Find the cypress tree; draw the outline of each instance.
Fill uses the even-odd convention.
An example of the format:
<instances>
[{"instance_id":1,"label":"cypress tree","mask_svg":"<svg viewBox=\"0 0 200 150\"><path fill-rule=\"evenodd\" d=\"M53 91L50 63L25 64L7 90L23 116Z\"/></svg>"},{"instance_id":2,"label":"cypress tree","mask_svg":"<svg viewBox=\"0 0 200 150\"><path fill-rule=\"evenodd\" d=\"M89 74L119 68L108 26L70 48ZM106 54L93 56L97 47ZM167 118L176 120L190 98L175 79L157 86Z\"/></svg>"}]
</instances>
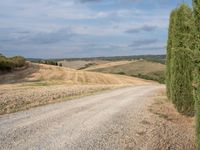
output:
<instances>
[{"instance_id":1,"label":"cypress tree","mask_svg":"<svg viewBox=\"0 0 200 150\"><path fill-rule=\"evenodd\" d=\"M195 68L194 71L194 79L193 83L194 91L195 107L195 111L196 129L196 141L197 149L200 150L200 0L193 0L193 8L195 20L195 27L196 31L194 35L195 46L194 55L195 56L194 59Z\"/></svg>"},{"instance_id":2,"label":"cypress tree","mask_svg":"<svg viewBox=\"0 0 200 150\"><path fill-rule=\"evenodd\" d=\"M177 10L175 25L174 33L174 37L173 48L171 52L171 98L177 109L180 113L184 113L186 115L193 115L194 109L194 103L192 89L192 67L193 69L192 61L190 56L192 52L191 48L192 48L193 45L191 41L193 36L193 24L194 26L193 14L191 8L186 4L182 4Z\"/></svg>"},{"instance_id":3,"label":"cypress tree","mask_svg":"<svg viewBox=\"0 0 200 150\"><path fill-rule=\"evenodd\" d=\"M171 57L173 56L171 56L174 40L174 35L175 29L174 31L175 26L176 14L177 13L176 9L172 11L170 17L169 27L168 32L168 36L167 49L167 53L166 68L166 83L167 95L170 100L171 98Z\"/></svg>"}]
</instances>

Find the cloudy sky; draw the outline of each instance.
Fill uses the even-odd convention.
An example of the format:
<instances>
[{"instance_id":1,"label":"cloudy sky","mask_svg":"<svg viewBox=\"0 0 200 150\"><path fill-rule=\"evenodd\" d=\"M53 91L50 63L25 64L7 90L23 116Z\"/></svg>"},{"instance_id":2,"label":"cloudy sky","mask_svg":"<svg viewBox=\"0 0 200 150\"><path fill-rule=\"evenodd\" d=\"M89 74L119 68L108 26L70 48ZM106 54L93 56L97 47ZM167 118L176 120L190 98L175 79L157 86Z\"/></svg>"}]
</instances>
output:
<instances>
[{"instance_id":1,"label":"cloudy sky","mask_svg":"<svg viewBox=\"0 0 200 150\"><path fill-rule=\"evenodd\" d=\"M22 55L26 57L37 58L85 57L96 56L112 56L129 55L152 54L165 54L165 49L167 37L167 32L169 15L171 10L180 4L183 0L0 0L0 52L7 56ZM190 4L192 0L185 0Z\"/></svg>"}]
</instances>

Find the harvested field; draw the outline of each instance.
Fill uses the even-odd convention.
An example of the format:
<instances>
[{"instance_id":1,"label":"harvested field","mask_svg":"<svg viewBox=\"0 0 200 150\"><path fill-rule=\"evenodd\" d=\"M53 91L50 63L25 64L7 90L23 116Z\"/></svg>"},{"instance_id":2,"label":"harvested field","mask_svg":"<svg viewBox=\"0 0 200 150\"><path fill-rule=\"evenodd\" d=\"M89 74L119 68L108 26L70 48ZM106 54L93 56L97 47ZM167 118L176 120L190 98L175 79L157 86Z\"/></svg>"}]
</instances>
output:
<instances>
[{"instance_id":1,"label":"harvested field","mask_svg":"<svg viewBox=\"0 0 200 150\"><path fill-rule=\"evenodd\" d=\"M81 69L86 67L87 69L87 66L96 66L104 64L110 62L108 61L99 60L93 61L92 60L90 61L79 60L71 61L63 60L65 61L61 61L57 62L60 64L61 63L63 67L71 68L72 69Z\"/></svg>"},{"instance_id":2,"label":"harvested field","mask_svg":"<svg viewBox=\"0 0 200 150\"><path fill-rule=\"evenodd\" d=\"M11 73L5 74L0 76L0 114L8 113L26 109L37 106L61 101L70 99L74 97L87 95L92 93L110 89L132 85L141 85L151 83L144 80L120 75L116 75L82 71L60 67L45 65L35 64L29 63L29 67L23 70L21 70Z\"/></svg>"},{"instance_id":3,"label":"harvested field","mask_svg":"<svg viewBox=\"0 0 200 150\"><path fill-rule=\"evenodd\" d=\"M92 66L85 69L83 70L88 70L86 71L92 70L104 68L112 67L122 65L128 64L133 62L137 62L135 61L115 61L111 62L103 63L101 64Z\"/></svg>"},{"instance_id":4,"label":"harvested field","mask_svg":"<svg viewBox=\"0 0 200 150\"><path fill-rule=\"evenodd\" d=\"M143 60L139 60L137 61L133 61L128 63L112 66L109 67L109 66L102 68L91 69L90 71L106 73L119 74L130 76L133 76L146 79L153 80L157 81L161 83L164 83L165 77L165 65L160 63Z\"/></svg>"},{"instance_id":5,"label":"harvested field","mask_svg":"<svg viewBox=\"0 0 200 150\"><path fill-rule=\"evenodd\" d=\"M0 86L0 114L3 114L27 109L29 108L38 106L46 104L58 102L69 99L74 98L78 96L82 96L89 95L93 93L110 89L116 88L121 86L111 85L78 85L70 86L64 85L44 86L25 86L21 85L17 86L3 85L5 86Z\"/></svg>"},{"instance_id":6,"label":"harvested field","mask_svg":"<svg viewBox=\"0 0 200 150\"><path fill-rule=\"evenodd\" d=\"M30 63L28 68L27 69L11 73L2 75L0 77L0 83L3 84L17 83L30 84L43 84L47 85L64 84L70 85L75 84L127 84L148 84L148 82L144 80L136 78L119 75L106 74L100 73L83 71L79 71L72 69L61 67L47 65L35 64Z\"/></svg>"}]
</instances>

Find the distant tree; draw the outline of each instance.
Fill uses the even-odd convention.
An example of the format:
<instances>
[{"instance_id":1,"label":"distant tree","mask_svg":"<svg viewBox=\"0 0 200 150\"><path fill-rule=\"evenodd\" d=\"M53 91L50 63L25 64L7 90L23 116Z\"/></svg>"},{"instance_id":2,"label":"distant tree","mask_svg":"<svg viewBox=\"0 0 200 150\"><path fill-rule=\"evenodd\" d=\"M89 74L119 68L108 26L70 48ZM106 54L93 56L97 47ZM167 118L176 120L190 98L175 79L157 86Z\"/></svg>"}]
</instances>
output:
<instances>
[{"instance_id":1,"label":"distant tree","mask_svg":"<svg viewBox=\"0 0 200 150\"><path fill-rule=\"evenodd\" d=\"M13 61L15 67L23 67L26 61L24 57L18 56L17 56L10 58L12 62Z\"/></svg>"},{"instance_id":2,"label":"distant tree","mask_svg":"<svg viewBox=\"0 0 200 150\"><path fill-rule=\"evenodd\" d=\"M191 48L193 45L192 41L193 33L194 22L193 15L191 8L186 4L185 3L181 5L180 5L178 9L177 10L177 14L175 23L173 49L171 52L171 73L170 71L171 77L171 98L177 109L180 113L184 113L186 115L193 115L194 111L194 102L192 90L192 72L193 68L191 56L192 52Z\"/></svg>"},{"instance_id":3,"label":"distant tree","mask_svg":"<svg viewBox=\"0 0 200 150\"><path fill-rule=\"evenodd\" d=\"M193 9L195 20L195 26L194 39L193 41L195 42L194 58L195 69L194 70L194 79L193 83L194 91L195 105L195 109L196 131L196 140L197 150L200 150L200 0L193 0Z\"/></svg>"},{"instance_id":4,"label":"distant tree","mask_svg":"<svg viewBox=\"0 0 200 150\"><path fill-rule=\"evenodd\" d=\"M167 95L170 100L171 98L171 57L172 57L171 55L173 47L174 40L175 24L177 12L176 8L175 10L172 11L170 17L169 29L168 34L167 50L166 66L166 81Z\"/></svg>"}]
</instances>

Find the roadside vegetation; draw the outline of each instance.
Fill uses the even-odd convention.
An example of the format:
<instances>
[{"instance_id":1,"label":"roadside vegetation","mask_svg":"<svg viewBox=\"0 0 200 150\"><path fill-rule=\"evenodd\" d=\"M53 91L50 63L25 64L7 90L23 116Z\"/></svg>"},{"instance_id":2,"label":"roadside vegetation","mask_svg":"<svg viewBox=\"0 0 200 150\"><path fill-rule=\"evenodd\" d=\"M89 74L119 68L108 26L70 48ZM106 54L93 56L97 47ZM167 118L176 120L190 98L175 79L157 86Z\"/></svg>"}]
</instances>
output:
<instances>
[{"instance_id":1,"label":"roadside vegetation","mask_svg":"<svg viewBox=\"0 0 200 150\"><path fill-rule=\"evenodd\" d=\"M178 111L183 114L189 116L195 116L196 120L196 145L198 150L200 150L200 0L193 0L193 11L185 2L171 12L170 22L169 26L168 45L167 44L166 76L167 96L173 103Z\"/></svg>"},{"instance_id":2,"label":"roadside vegetation","mask_svg":"<svg viewBox=\"0 0 200 150\"><path fill-rule=\"evenodd\" d=\"M0 54L0 73L3 72L8 72L18 68L20 68L26 65L26 61L24 57L18 56L13 57L9 58Z\"/></svg>"}]
</instances>

